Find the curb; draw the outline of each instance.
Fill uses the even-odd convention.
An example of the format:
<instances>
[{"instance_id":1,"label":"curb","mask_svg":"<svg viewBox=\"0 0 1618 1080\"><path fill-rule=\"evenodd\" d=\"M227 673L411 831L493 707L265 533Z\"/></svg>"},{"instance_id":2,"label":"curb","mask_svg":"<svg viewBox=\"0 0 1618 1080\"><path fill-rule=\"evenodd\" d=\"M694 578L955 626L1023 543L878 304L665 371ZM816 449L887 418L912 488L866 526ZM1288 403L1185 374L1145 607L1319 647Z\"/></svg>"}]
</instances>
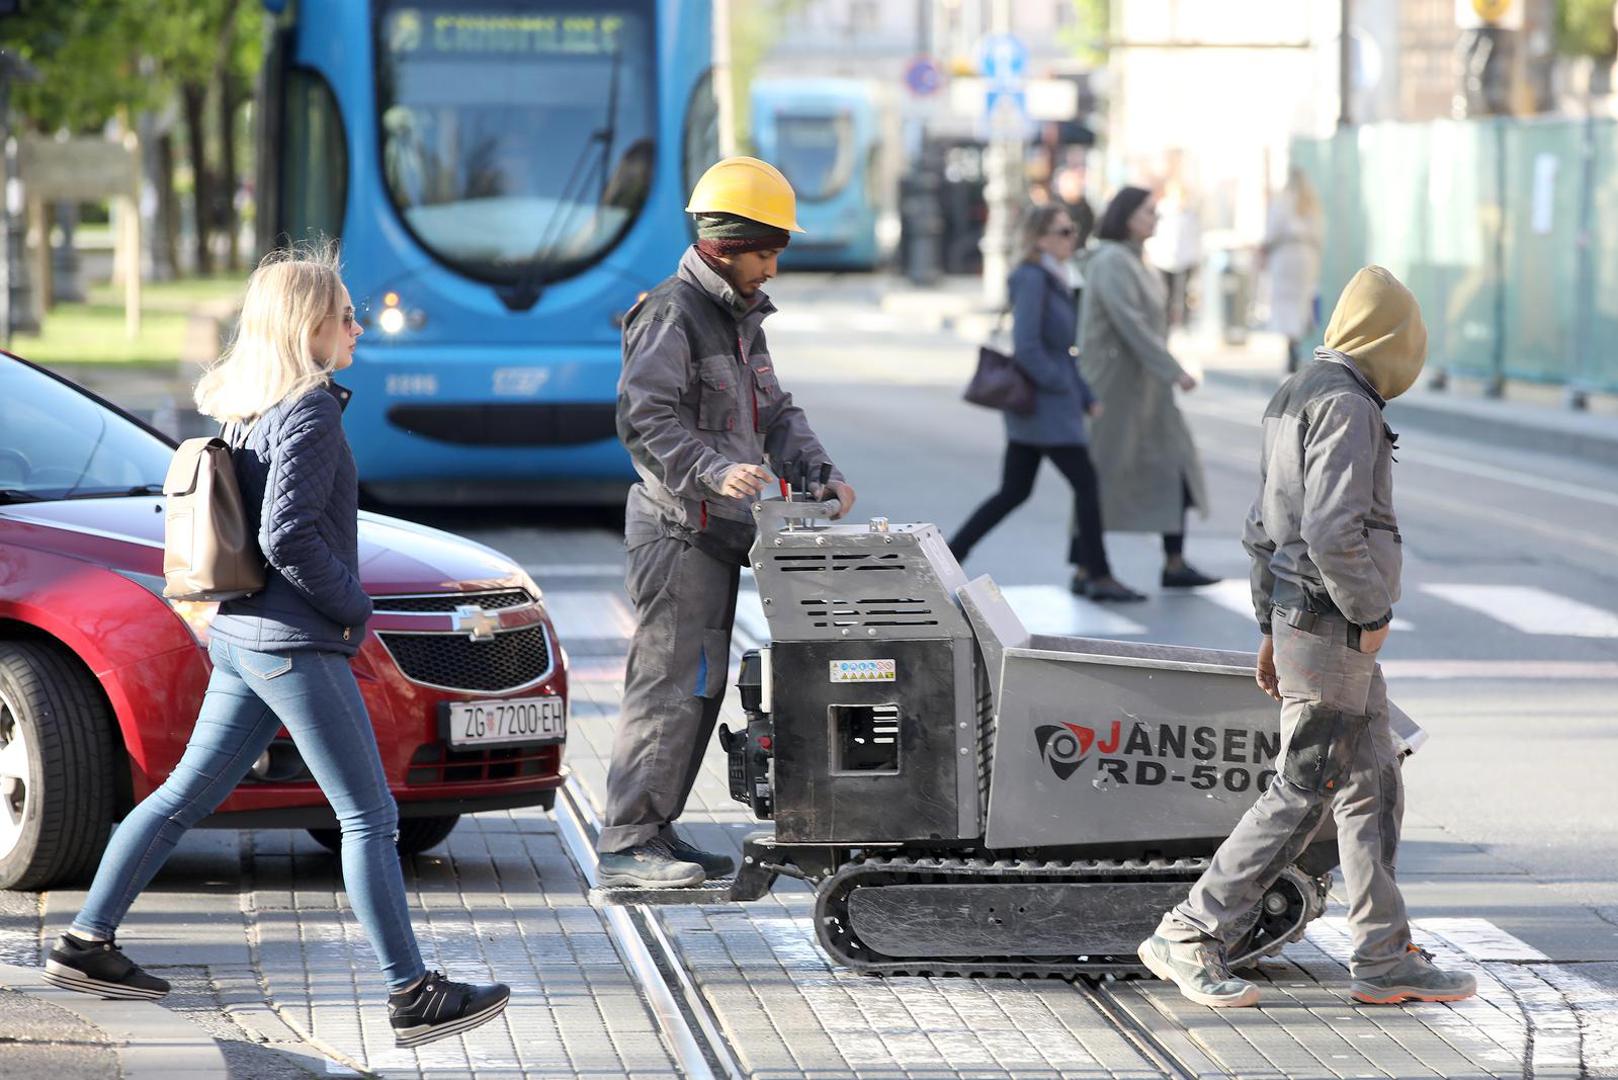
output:
<instances>
[{"instance_id":1,"label":"curb","mask_svg":"<svg viewBox=\"0 0 1618 1080\"><path fill-rule=\"evenodd\" d=\"M1449 395L1442 403L1425 399L1426 394L1402 397L1389 405L1391 423L1407 423L1423 432L1458 439L1485 440L1494 445L1579 459L1592 464L1618 467L1618 419L1567 410L1559 412L1544 408L1542 416L1523 413L1536 407ZM1280 384L1280 378L1253 373L1212 369L1203 372L1208 384L1255 393L1272 394Z\"/></svg>"},{"instance_id":2,"label":"curb","mask_svg":"<svg viewBox=\"0 0 1618 1080\"><path fill-rule=\"evenodd\" d=\"M223 1054L212 1038L181 1017L152 1002L104 1000L54 987L44 982L38 970L0 963L0 983L72 1012L107 1034L117 1054L123 1080L228 1080L229 1074Z\"/></svg>"}]
</instances>

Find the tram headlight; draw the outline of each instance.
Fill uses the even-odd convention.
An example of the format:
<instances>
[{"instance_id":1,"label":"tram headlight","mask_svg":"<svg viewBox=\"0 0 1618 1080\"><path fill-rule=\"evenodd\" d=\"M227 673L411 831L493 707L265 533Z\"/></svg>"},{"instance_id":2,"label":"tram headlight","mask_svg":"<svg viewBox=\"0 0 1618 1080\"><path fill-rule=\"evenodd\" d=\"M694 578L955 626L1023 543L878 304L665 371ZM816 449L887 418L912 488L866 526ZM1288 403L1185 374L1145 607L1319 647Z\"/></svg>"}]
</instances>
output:
<instances>
[{"instance_id":1,"label":"tram headlight","mask_svg":"<svg viewBox=\"0 0 1618 1080\"><path fill-rule=\"evenodd\" d=\"M406 316L403 310L396 306L383 307L378 316L378 325L383 332L390 335L398 333L403 330L406 324Z\"/></svg>"},{"instance_id":2,"label":"tram headlight","mask_svg":"<svg viewBox=\"0 0 1618 1080\"><path fill-rule=\"evenodd\" d=\"M377 325L382 332L390 336L398 334L405 329L420 330L427 322L426 313L419 309L407 309L402 303L400 294L392 290L387 290L381 298L381 307L377 315Z\"/></svg>"}]
</instances>

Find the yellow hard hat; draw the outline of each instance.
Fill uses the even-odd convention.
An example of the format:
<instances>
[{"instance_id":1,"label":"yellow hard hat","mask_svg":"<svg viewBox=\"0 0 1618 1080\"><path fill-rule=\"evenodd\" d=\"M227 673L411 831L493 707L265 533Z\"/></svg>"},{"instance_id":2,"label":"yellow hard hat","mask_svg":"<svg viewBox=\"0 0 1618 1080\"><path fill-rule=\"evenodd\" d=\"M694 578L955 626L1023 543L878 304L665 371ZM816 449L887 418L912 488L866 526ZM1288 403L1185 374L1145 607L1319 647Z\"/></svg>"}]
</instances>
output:
<instances>
[{"instance_id":1,"label":"yellow hard hat","mask_svg":"<svg viewBox=\"0 0 1618 1080\"><path fill-rule=\"evenodd\" d=\"M779 170L761 160L743 155L722 160L709 168L698 180L685 211L692 214L727 213L791 232L804 232L796 221L796 197L791 185Z\"/></svg>"}]
</instances>

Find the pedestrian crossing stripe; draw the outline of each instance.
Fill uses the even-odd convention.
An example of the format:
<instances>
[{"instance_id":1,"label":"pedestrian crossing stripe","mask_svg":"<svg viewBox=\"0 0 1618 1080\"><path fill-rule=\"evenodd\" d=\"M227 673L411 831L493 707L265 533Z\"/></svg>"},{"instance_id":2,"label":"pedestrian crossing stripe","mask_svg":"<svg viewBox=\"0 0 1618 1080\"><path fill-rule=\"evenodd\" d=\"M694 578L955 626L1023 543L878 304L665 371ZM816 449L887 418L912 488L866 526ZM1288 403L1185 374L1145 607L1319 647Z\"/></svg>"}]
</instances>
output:
<instances>
[{"instance_id":1,"label":"pedestrian crossing stripe","mask_svg":"<svg viewBox=\"0 0 1618 1080\"><path fill-rule=\"evenodd\" d=\"M1567 598L1538 587L1513 585L1446 584L1425 584L1420 591L1450 603L1473 610L1524 634L1594 638L1618 638L1618 616L1610 611Z\"/></svg>"}]
</instances>

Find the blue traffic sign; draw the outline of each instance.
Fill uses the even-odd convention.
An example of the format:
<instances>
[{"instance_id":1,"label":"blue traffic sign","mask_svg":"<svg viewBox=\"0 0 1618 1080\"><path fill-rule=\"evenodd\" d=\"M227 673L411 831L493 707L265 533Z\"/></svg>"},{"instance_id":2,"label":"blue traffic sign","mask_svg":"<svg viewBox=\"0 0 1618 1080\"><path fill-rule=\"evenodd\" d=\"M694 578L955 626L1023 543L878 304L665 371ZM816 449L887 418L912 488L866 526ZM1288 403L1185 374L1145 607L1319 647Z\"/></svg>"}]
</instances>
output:
<instances>
[{"instance_id":1,"label":"blue traffic sign","mask_svg":"<svg viewBox=\"0 0 1618 1080\"><path fill-rule=\"evenodd\" d=\"M1028 63L1028 49L1018 38L1009 34L994 34L983 39L980 49L980 70L992 87L1007 88L1020 84L1026 78Z\"/></svg>"},{"instance_id":2,"label":"blue traffic sign","mask_svg":"<svg viewBox=\"0 0 1618 1080\"><path fill-rule=\"evenodd\" d=\"M910 61L904 73L904 81L909 90L915 94L924 97L933 95L941 89L943 84L943 74L938 64L931 57L919 56Z\"/></svg>"}]
</instances>

